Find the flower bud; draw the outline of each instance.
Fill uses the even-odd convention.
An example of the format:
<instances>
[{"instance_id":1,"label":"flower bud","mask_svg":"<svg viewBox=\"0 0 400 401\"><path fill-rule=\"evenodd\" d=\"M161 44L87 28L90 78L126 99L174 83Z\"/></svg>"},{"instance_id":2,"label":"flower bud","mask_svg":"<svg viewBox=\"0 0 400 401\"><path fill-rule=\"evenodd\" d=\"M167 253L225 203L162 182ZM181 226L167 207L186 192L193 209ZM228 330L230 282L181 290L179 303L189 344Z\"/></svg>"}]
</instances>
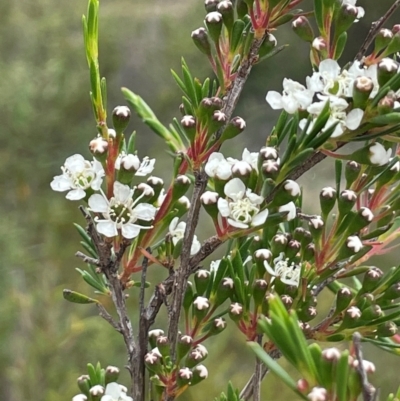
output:
<instances>
[{"instance_id":1,"label":"flower bud","mask_svg":"<svg viewBox=\"0 0 400 401\"><path fill-rule=\"evenodd\" d=\"M183 302L183 307L185 311L188 311L190 307L192 307L194 296L193 286L192 282L188 281L184 297Z\"/></svg>"},{"instance_id":2,"label":"flower bud","mask_svg":"<svg viewBox=\"0 0 400 401\"><path fill-rule=\"evenodd\" d=\"M82 394L77 394L79 395L75 395L72 399L72 401L87 401L88 399L88 397L86 395Z\"/></svg>"},{"instance_id":3,"label":"flower bud","mask_svg":"<svg viewBox=\"0 0 400 401\"><path fill-rule=\"evenodd\" d=\"M162 370L161 357L162 357L157 348L154 348L154 349L145 355L144 360L146 366L151 372L158 373Z\"/></svg>"},{"instance_id":4,"label":"flower bud","mask_svg":"<svg viewBox=\"0 0 400 401\"><path fill-rule=\"evenodd\" d=\"M223 22L221 13L217 12L218 11L215 11L208 13L205 18L205 24L207 28L209 34L212 40L216 43L218 44L221 33Z\"/></svg>"},{"instance_id":5,"label":"flower bud","mask_svg":"<svg viewBox=\"0 0 400 401\"><path fill-rule=\"evenodd\" d=\"M316 215L311 218L308 223L312 237L315 243L319 243L318 242L321 236L325 223L321 216Z\"/></svg>"},{"instance_id":6,"label":"flower bud","mask_svg":"<svg viewBox=\"0 0 400 401\"><path fill-rule=\"evenodd\" d=\"M258 53L259 59L265 58L267 56L271 54L276 47L277 45L277 40L274 35L273 35L269 33L265 38L260 47Z\"/></svg>"},{"instance_id":7,"label":"flower bud","mask_svg":"<svg viewBox=\"0 0 400 401\"><path fill-rule=\"evenodd\" d=\"M383 315L382 309L381 309L379 305L371 305L363 310L362 313L361 320L365 322L369 322L373 320L377 319Z\"/></svg>"},{"instance_id":8,"label":"flower bud","mask_svg":"<svg viewBox=\"0 0 400 401\"><path fill-rule=\"evenodd\" d=\"M327 45L326 40L322 37L316 37L312 42L312 47L317 50L317 51L322 52L326 51L327 47Z\"/></svg>"},{"instance_id":9,"label":"flower bud","mask_svg":"<svg viewBox=\"0 0 400 401\"><path fill-rule=\"evenodd\" d=\"M105 390L103 386L99 385L96 385L90 388L90 392L91 400L95 401L99 401L100 399L104 394Z\"/></svg>"},{"instance_id":10,"label":"flower bud","mask_svg":"<svg viewBox=\"0 0 400 401\"><path fill-rule=\"evenodd\" d=\"M195 283L196 287L196 291L198 295L203 295L205 292L209 284L210 280L210 272L206 270L201 269L196 272L194 278Z\"/></svg>"},{"instance_id":11,"label":"flower bud","mask_svg":"<svg viewBox=\"0 0 400 401\"><path fill-rule=\"evenodd\" d=\"M178 175L175 179L174 181L172 195L172 200L176 200L182 197L188 190L191 184L190 180L187 176L183 175Z\"/></svg>"},{"instance_id":12,"label":"flower bud","mask_svg":"<svg viewBox=\"0 0 400 401\"><path fill-rule=\"evenodd\" d=\"M346 187L349 188L358 177L360 173L361 169L361 168L360 164L354 161L348 161L346 164L345 169Z\"/></svg>"},{"instance_id":13,"label":"flower bud","mask_svg":"<svg viewBox=\"0 0 400 401\"><path fill-rule=\"evenodd\" d=\"M257 307L261 305L265 296L268 286L268 284L266 280L262 279L258 279L253 282L253 297L256 308Z\"/></svg>"},{"instance_id":14,"label":"flower bud","mask_svg":"<svg viewBox=\"0 0 400 401\"><path fill-rule=\"evenodd\" d=\"M105 371L105 384L107 385L108 383L115 382L118 380L120 371L117 367L113 366L107 366L106 370Z\"/></svg>"},{"instance_id":15,"label":"flower bud","mask_svg":"<svg viewBox=\"0 0 400 401\"><path fill-rule=\"evenodd\" d=\"M338 207L339 211L342 216L347 214L353 207L357 199L357 196L355 192L351 190L347 189L342 191L341 192L338 199Z\"/></svg>"},{"instance_id":16,"label":"flower bud","mask_svg":"<svg viewBox=\"0 0 400 401\"><path fill-rule=\"evenodd\" d=\"M214 319L211 323L211 325L207 334L209 336L216 335L222 332L226 328L227 324L225 319L221 317Z\"/></svg>"},{"instance_id":17,"label":"flower bud","mask_svg":"<svg viewBox=\"0 0 400 401\"><path fill-rule=\"evenodd\" d=\"M237 322L241 320L243 313L243 306L240 304L236 302L234 303L232 303L229 308L229 315L231 319L235 322Z\"/></svg>"},{"instance_id":18,"label":"flower bud","mask_svg":"<svg viewBox=\"0 0 400 401\"><path fill-rule=\"evenodd\" d=\"M228 140L226 139L231 139L243 132L246 127L246 123L245 122L242 118L237 116L237 117L232 118L226 127L222 134L221 139L223 141Z\"/></svg>"},{"instance_id":19,"label":"flower bud","mask_svg":"<svg viewBox=\"0 0 400 401\"><path fill-rule=\"evenodd\" d=\"M190 384L193 374L193 372L187 367L186 367L179 369L179 371L177 377L177 381L178 387L182 387Z\"/></svg>"},{"instance_id":20,"label":"flower bud","mask_svg":"<svg viewBox=\"0 0 400 401\"><path fill-rule=\"evenodd\" d=\"M348 307L353 298L353 295L351 291L348 287L343 287L337 292L336 297L336 302L335 315L337 315Z\"/></svg>"},{"instance_id":21,"label":"flower bud","mask_svg":"<svg viewBox=\"0 0 400 401\"><path fill-rule=\"evenodd\" d=\"M354 216L348 227L347 232L352 233L350 234L355 233L359 231L369 225L372 221L374 217L373 213L370 209L365 207L361 207Z\"/></svg>"},{"instance_id":22,"label":"flower bud","mask_svg":"<svg viewBox=\"0 0 400 401\"><path fill-rule=\"evenodd\" d=\"M358 9L354 5L343 3L339 9L337 13L335 29L335 35L339 35L344 32L347 31L357 18L358 13Z\"/></svg>"},{"instance_id":23,"label":"flower bud","mask_svg":"<svg viewBox=\"0 0 400 401\"><path fill-rule=\"evenodd\" d=\"M217 205L219 196L217 192L207 191L201 195L200 201L201 201L204 208L209 215L210 215L214 222L217 222L219 210Z\"/></svg>"},{"instance_id":24,"label":"flower bud","mask_svg":"<svg viewBox=\"0 0 400 401\"><path fill-rule=\"evenodd\" d=\"M195 348L191 350L187 357L185 361L185 365L191 368L195 366L200 363L206 359L208 355L208 351L207 350L203 345L199 344L195 347Z\"/></svg>"},{"instance_id":25,"label":"flower bud","mask_svg":"<svg viewBox=\"0 0 400 401\"><path fill-rule=\"evenodd\" d=\"M323 218L327 217L334 206L336 201L336 191L334 188L330 187L326 187L321 190L320 195L320 204Z\"/></svg>"},{"instance_id":26,"label":"flower bud","mask_svg":"<svg viewBox=\"0 0 400 401\"><path fill-rule=\"evenodd\" d=\"M208 377L208 373L207 368L203 365L197 365L193 370L193 375L190 386L191 385L192 386L197 384Z\"/></svg>"},{"instance_id":27,"label":"flower bud","mask_svg":"<svg viewBox=\"0 0 400 401\"><path fill-rule=\"evenodd\" d=\"M365 292L373 292L377 287L383 275L383 273L379 268L375 267L374 267L369 270L368 270L364 276L363 282L362 285L362 291Z\"/></svg>"},{"instance_id":28,"label":"flower bud","mask_svg":"<svg viewBox=\"0 0 400 401\"><path fill-rule=\"evenodd\" d=\"M184 115L181 120L181 124L190 142L194 140L196 133L196 122L195 118L191 115Z\"/></svg>"},{"instance_id":29,"label":"flower bud","mask_svg":"<svg viewBox=\"0 0 400 401\"><path fill-rule=\"evenodd\" d=\"M378 337L391 337L397 334L398 333L398 329L396 324L395 323L391 321L387 321L380 325L379 324L375 333Z\"/></svg>"},{"instance_id":30,"label":"flower bud","mask_svg":"<svg viewBox=\"0 0 400 401\"><path fill-rule=\"evenodd\" d=\"M374 86L373 82L371 78L364 76L360 76L362 77L358 77L354 80L353 89L353 108L357 108L365 110L369 98Z\"/></svg>"},{"instance_id":31,"label":"flower bud","mask_svg":"<svg viewBox=\"0 0 400 401\"><path fill-rule=\"evenodd\" d=\"M89 142L89 149L92 154L98 161L102 162L106 160L108 153L108 141L104 138L100 136L99 136Z\"/></svg>"},{"instance_id":32,"label":"flower bud","mask_svg":"<svg viewBox=\"0 0 400 401\"><path fill-rule=\"evenodd\" d=\"M215 11L217 11L217 7L220 0L205 0L205 8L208 14L209 13Z\"/></svg>"},{"instance_id":33,"label":"flower bud","mask_svg":"<svg viewBox=\"0 0 400 401\"><path fill-rule=\"evenodd\" d=\"M287 242L288 244L288 238L283 234L277 234L272 238L271 243L271 250L273 254L278 255L286 250Z\"/></svg>"},{"instance_id":34,"label":"flower bud","mask_svg":"<svg viewBox=\"0 0 400 401\"><path fill-rule=\"evenodd\" d=\"M193 342L193 338L191 336L187 335L179 335L177 345L177 359L180 360L184 358L190 350L192 346Z\"/></svg>"},{"instance_id":35,"label":"flower bud","mask_svg":"<svg viewBox=\"0 0 400 401\"><path fill-rule=\"evenodd\" d=\"M275 179L278 175L280 167L279 162L280 161L270 159L263 162L261 167L261 171L265 179L266 178Z\"/></svg>"},{"instance_id":36,"label":"flower bud","mask_svg":"<svg viewBox=\"0 0 400 401\"><path fill-rule=\"evenodd\" d=\"M197 47L200 51L208 56L211 56L211 46L209 41L208 34L205 28L201 27L191 33L191 37L193 41Z\"/></svg>"},{"instance_id":37,"label":"flower bud","mask_svg":"<svg viewBox=\"0 0 400 401\"><path fill-rule=\"evenodd\" d=\"M169 341L167 336L166 336L160 335L162 336L157 337L156 344L159 351L163 358L169 357L170 353L170 349L171 345Z\"/></svg>"},{"instance_id":38,"label":"flower bud","mask_svg":"<svg viewBox=\"0 0 400 401\"><path fill-rule=\"evenodd\" d=\"M90 377L87 375L81 375L77 380L77 384L79 388L85 396L89 397L90 395Z\"/></svg>"},{"instance_id":39,"label":"flower bud","mask_svg":"<svg viewBox=\"0 0 400 401\"><path fill-rule=\"evenodd\" d=\"M291 180L285 180L282 185L278 187L276 194L271 204L271 205L275 206L279 206L290 202L296 200L300 196L301 192L300 187L295 181Z\"/></svg>"},{"instance_id":40,"label":"flower bud","mask_svg":"<svg viewBox=\"0 0 400 401\"><path fill-rule=\"evenodd\" d=\"M358 307L354 306L350 306L346 311L344 315L342 323L340 327L341 329L348 328L353 328L358 326L360 321L361 314L362 314L361 310Z\"/></svg>"},{"instance_id":41,"label":"flower bud","mask_svg":"<svg viewBox=\"0 0 400 401\"><path fill-rule=\"evenodd\" d=\"M400 297L400 282L398 282L396 283L391 285L383 294L381 299L384 300L392 300L396 299Z\"/></svg>"},{"instance_id":42,"label":"flower bud","mask_svg":"<svg viewBox=\"0 0 400 401\"><path fill-rule=\"evenodd\" d=\"M152 348L155 348L157 343L157 338L164 335L164 331L160 329L155 329L150 331L149 330L148 336L149 342Z\"/></svg>"},{"instance_id":43,"label":"flower bud","mask_svg":"<svg viewBox=\"0 0 400 401\"><path fill-rule=\"evenodd\" d=\"M383 28L378 32L375 38L374 47L374 53L376 54L382 50L382 49L386 48L391 41L393 37L393 33L391 30Z\"/></svg>"},{"instance_id":44,"label":"flower bud","mask_svg":"<svg viewBox=\"0 0 400 401\"><path fill-rule=\"evenodd\" d=\"M214 302L214 306L218 306L222 304L227 299L232 296L234 291L233 292L234 284L233 279L232 279L228 277L224 277L219 284L218 289L216 292Z\"/></svg>"},{"instance_id":45,"label":"flower bud","mask_svg":"<svg viewBox=\"0 0 400 401\"><path fill-rule=\"evenodd\" d=\"M210 304L208 299L204 297L200 296L197 296L195 300L193 302L193 316L196 317L197 321L201 321L206 315L210 307Z\"/></svg>"},{"instance_id":46,"label":"flower bud","mask_svg":"<svg viewBox=\"0 0 400 401\"><path fill-rule=\"evenodd\" d=\"M383 58L378 64L377 73L377 77L379 85L382 86L386 84L395 74L396 76L399 66L399 64L394 60L390 58Z\"/></svg>"},{"instance_id":47,"label":"flower bud","mask_svg":"<svg viewBox=\"0 0 400 401\"><path fill-rule=\"evenodd\" d=\"M116 107L115 107L112 113L113 126L115 130L118 135L122 133L125 130L129 123L131 115L130 109L128 107L124 106L118 106Z\"/></svg>"},{"instance_id":48,"label":"flower bud","mask_svg":"<svg viewBox=\"0 0 400 401\"><path fill-rule=\"evenodd\" d=\"M292 28L295 33L304 41L312 43L312 42L314 38L314 33L310 23L308 19L304 16L301 16L297 18L292 22Z\"/></svg>"},{"instance_id":49,"label":"flower bud","mask_svg":"<svg viewBox=\"0 0 400 401\"><path fill-rule=\"evenodd\" d=\"M287 310L291 310L290 309L293 303L293 298L290 296L286 294L285 294L281 296L281 300L283 304Z\"/></svg>"},{"instance_id":50,"label":"flower bud","mask_svg":"<svg viewBox=\"0 0 400 401\"><path fill-rule=\"evenodd\" d=\"M217 10L222 16L223 22L229 32L231 31L233 26L234 20L234 11L232 2L228 0L221 0L217 6Z\"/></svg>"}]
</instances>

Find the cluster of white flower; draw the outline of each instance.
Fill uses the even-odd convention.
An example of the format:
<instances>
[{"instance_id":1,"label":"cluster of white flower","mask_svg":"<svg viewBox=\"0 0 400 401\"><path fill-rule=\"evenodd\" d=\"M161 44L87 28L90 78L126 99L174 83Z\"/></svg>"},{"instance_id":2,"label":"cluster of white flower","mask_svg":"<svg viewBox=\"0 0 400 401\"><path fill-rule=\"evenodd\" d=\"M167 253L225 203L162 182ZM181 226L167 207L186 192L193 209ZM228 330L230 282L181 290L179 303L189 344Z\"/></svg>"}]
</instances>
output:
<instances>
[{"instance_id":1,"label":"cluster of white flower","mask_svg":"<svg viewBox=\"0 0 400 401\"><path fill-rule=\"evenodd\" d=\"M353 98L354 86L361 87L372 87L370 97L374 97L379 88L377 77L377 66L373 65L367 68L362 68L360 62L356 61L347 69L342 70L337 62L332 59L326 59L321 62L318 70L313 73L311 77L307 77L305 86L297 82L285 78L283 82L283 94L273 91L267 93L266 100L273 109L284 109L287 113L292 114L299 110L307 111L314 121L320 114L327 102L329 102L330 110L330 117L325 127L327 129L337 123L337 125L331 137L340 137L347 129L352 130L357 129L360 125L364 115L364 111L360 108L353 108L349 102L349 98ZM393 60L389 59L383 59L381 63L393 64ZM305 119L300 122L300 127L304 128L306 124ZM313 128L311 123L309 129Z\"/></svg>"},{"instance_id":2,"label":"cluster of white flower","mask_svg":"<svg viewBox=\"0 0 400 401\"><path fill-rule=\"evenodd\" d=\"M62 174L54 177L50 185L53 190L61 192L68 191L66 198L72 200L79 200L91 195L88 200L89 210L102 215L95 217L97 231L107 237L116 237L119 229L124 238L132 239L138 236L141 229L149 229L153 227L149 225L144 226L136 222L141 221L148 222L154 220L157 208L149 203L139 202L143 197L149 194L152 190L148 185L143 183L133 189L117 181L114 182L112 198L108 199L102 191L101 187L105 173L102 164L95 159L91 162L84 159L83 155L75 154L67 159L61 168ZM116 170L123 168L137 176L144 176L151 173L154 169L155 159L144 158L142 163L136 155L121 153L117 159L115 165ZM141 194L134 199L135 188L140 188Z\"/></svg>"},{"instance_id":3,"label":"cluster of white flower","mask_svg":"<svg viewBox=\"0 0 400 401\"><path fill-rule=\"evenodd\" d=\"M262 210L262 205L264 198L254 193L251 188L247 188L243 181L239 178L232 176L237 175L244 177L249 177L252 172L258 174L258 165L259 152L249 152L246 148L242 155L242 160L233 159L229 157L225 158L223 154L216 152L211 154L205 166L205 171L209 177L217 180L226 181L223 190L225 198L213 192L206 192L203 197L204 201L213 203L216 202L220 216L225 219L230 226L241 229L246 229L264 224L268 216L268 209Z\"/></svg>"}]
</instances>

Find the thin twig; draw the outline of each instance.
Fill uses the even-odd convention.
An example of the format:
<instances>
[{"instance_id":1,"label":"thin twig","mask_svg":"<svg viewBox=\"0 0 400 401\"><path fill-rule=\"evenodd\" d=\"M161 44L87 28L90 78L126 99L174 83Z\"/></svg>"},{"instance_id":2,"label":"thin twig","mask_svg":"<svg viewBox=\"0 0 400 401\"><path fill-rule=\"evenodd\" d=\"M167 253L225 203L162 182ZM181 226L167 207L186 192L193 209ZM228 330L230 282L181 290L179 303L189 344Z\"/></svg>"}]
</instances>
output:
<instances>
[{"instance_id":1,"label":"thin twig","mask_svg":"<svg viewBox=\"0 0 400 401\"><path fill-rule=\"evenodd\" d=\"M98 303L96 303L97 309L98 307L99 314L102 318L108 322L117 332L121 333L122 331L120 324L113 319L113 318L108 312L102 304Z\"/></svg>"},{"instance_id":2,"label":"thin twig","mask_svg":"<svg viewBox=\"0 0 400 401\"><path fill-rule=\"evenodd\" d=\"M242 400L246 401L248 400L252 397L253 393L254 386L255 374L253 374L240 393L239 397L241 401ZM280 358L281 357L281 353L279 350L275 349L275 350L269 352L269 356L275 360ZM265 377L269 370L267 366L263 365L262 364L261 373L261 380Z\"/></svg>"},{"instance_id":3,"label":"thin twig","mask_svg":"<svg viewBox=\"0 0 400 401\"><path fill-rule=\"evenodd\" d=\"M383 16L376 21L371 24L371 27L364 41L355 57L354 61L355 60L361 61L368 49L383 26L400 5L400 0L396 0L393 4Z\"/></svg>"},{"instance_id":4,"label":"thin twig","mask_svg":"<svg viewBox=\"0 0 400 401\"><path fill-rule=\"evenodd\" d=\"M90 257L79 251L78 250L75 254L76 257L80 258L86 263L88 263L98 267L102 266L101 265L100 261L97 259L93 259L95 258Z\"/></svg>"},{"instance_id":5,"label":"thin twig","mask_svg":"<svg viewBox=\"0 0 400 401\"><path fill-rule=\"evenodd\" d=\"M263 365L260 359L256 357L255 368L253 383L253 401L260 401L261 393L262 370ZM261 347L262 343L262 335L260 334L258 335L257 336L257 342Z\"/></svg>"},{"instance_id":6,"label":"thin twig","mask_svg":"<svg viewBox=\"0 0 400 401\"><path fill-rule=\"evenodd\" d=\"M139 316L138 339L138 346L136 347L135 358L136 363L134 365L134 381L132 384L132 393L134 401L143 401L145 396L145 372L144 357L147 351L148 333L148 322L146 318L146 312L144 303L146 280L148 264L148 258L144 256L142 264L141 285L139 295ZM151 253L151 248L146 248L147 252Z\"/></svg>"},{"instance_id":7,"label":"thin twig","mask_svg":"<svg viewBox=\"0 0 400 401\"><path fill-rule=\"evenodd\" d=\"M363 362L363 357L361 347L361 335L357 332L353 334L353 341L356 358L358 362L357 370L359 374L361 379L363 399L365 401L375 401L377 394L376 390L368 381L367 373L366 373Z\"/></svg>"}]
</instances>

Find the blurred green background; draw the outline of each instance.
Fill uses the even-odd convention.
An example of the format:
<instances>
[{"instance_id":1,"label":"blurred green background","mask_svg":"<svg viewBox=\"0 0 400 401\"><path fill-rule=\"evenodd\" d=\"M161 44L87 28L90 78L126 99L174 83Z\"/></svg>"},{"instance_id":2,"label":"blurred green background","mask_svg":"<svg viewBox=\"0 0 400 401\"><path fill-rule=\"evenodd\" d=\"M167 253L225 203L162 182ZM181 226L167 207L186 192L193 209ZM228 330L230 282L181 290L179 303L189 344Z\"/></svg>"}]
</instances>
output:
<instances>
[{"instance_id":1,"label":"blurred green background","mask_svg":"<svg viewBox=\"0 0 400 401\"><path fill-rule=\"evenodd\" d=\"M122 340L107 324L97 317L95 307L68 304L62 297L62 288L69 288L90 294L90 289L83 284L74 267L84 267L74 256L79 240L71 222L83 222L76 203L66 201L63 194L51 192L49 185L52 177L59 174L65 158L77 152L88 156L87 145L96 132L88 95L89 85L81 31L81 15L86 12L86 0L55 1L51 0L1 0L0 5L0 86L0 182L1 204L0 245L1 253L0 278L0 400L16 401L27 400L69 400L77 391L75 379L84 372L87 361L124 367L125 355ZM191 43L190 32L201 25L205 14L202 0L101 0L100 15L100 58L102 75L108 79L109 110L123 102L119 87L126 86L138 93L150 104L161 120L166 123L179 114L180 93L169 72L170 68L179 69L180 57L184 56L194 73L203 80L210 72L207 62ZM268 88L280 90L283 76L303 81L309 70L307 46L296 39L288 26L276 32L279 43L288 42L292 46L276 57L256 67L236 112L245 119L248 127L244 134L222 150L227 154L238 156L245 145L254 152L262 145L276 117L264 100ZM241 335L233 327L207 345L211 355L206 362L210 375L208 380L182 396L184 400L212 399L225 389L228 378L240 389L245 383L254 363ZM159 139L133 117L131 127L137 129L139 155L157 157L155 174L168 179L169 160ZM382 369L374 378L374 383L382 387L382 394L394 391L399 381L396 358L367 347L366 354ZM352 44L343 57L343 61L350 60L361 43L370 23L392 4L393 0L360 0L358 4L366 7L367 15L353 30ZM280 383L269 376L264 385L263 400L293 399L293 395ZM302 179L304 185L311 182L316 191L330 180L330 165L326 164ZM391 260L386 259L385 266L398 262L394 254ZM309 9L309 1L305 1L303 9ZM133 292L130 305L135 309ZM128 375L124 373L121 380L126 382Z\"/></svg>"}]
</instances>

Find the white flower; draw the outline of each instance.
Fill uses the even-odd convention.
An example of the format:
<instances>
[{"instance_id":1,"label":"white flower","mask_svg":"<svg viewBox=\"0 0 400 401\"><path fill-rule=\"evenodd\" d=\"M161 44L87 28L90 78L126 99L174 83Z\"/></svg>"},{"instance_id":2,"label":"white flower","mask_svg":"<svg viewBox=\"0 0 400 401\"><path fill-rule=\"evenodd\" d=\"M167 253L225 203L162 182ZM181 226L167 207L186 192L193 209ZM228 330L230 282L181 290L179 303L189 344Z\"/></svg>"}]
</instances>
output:
<instances>
[{"instance_id":1,"label":"white flower","mask_svg":"<svg viewBox=\"0 0 400 401\"><path fill-rule=\"evenodd\" d=\"M106 393L102 396L101 401L133 401L132 397L126 395L126 393L121 389L120 385L114 382L107 384L105 392Z\"/></svg>"},{"instance_id":2,"label":"white flower","mask_svg":"<svg viewBox=\"0 0 400 401\"><path fill-rule=\"evenodd\" d=\"M364 110L356 108L347 113L346 112L349 105L345 99L334 96L320 96L318 97L323 100L314 103L308 107L307 111L316 117L321 113L327 101L330 101L330 116L325 126L324 131L337 123L334 131L331 136L333 139L343 134L346 129L353 130L357 129L361 123L364 115Z\"/></svg>"},{"instance_id":3,"label":"white flower","mask_svg":"<svg viewBox=\"0 0 400 401\"><path fill-rule=\"evenodd\" d=\"M179 219L180 218L177 217L173 218L169 226L169 234L171 235L173 244L175 245L181 240L183 240L186 227L186 223L184 222L179 222L178 224ZM190 255L194 255L198 253L201 247L201 245L199 241L198 240L196 235L194 235L191 247Z\"/></svg>"},{"instance_id":4,"label":"white flower","mask_svg":"<svg viewBox=\"0 0 400 401\"><path fill-rule=\"evenodd\" d=\"M251 152L246 148L245 148L242 154L242 160L250 164L251 167L256 171L258 171L258 163L259 153L257 152Z\"/></svg>"},{"instance_id":5,"label":"white flower","mask_svg":"<svg viewBox=\"0 0 400 401\"><path fill-rule=\"evenodd\" d=\"M297 215L296 208L295 204L292 202L290 202L286 204L279 207L278 210L280 212L287 212L289 213L285 216L285 220L290 221L296 218Z\"/></svg>"},{"instance_id":6,"label":"white flower","mask_svg":"<svg viewBox=\"0 0 400 401\"><path fill-rule=\"evenodd\" d=\"M207 162L205 166L205 171L208 176L212 178L217 178L221 180L227 180L231 178L232 174L231 170L232 166L237 160L229 158L230 159L226 160L222 153L214 152L209 157Z\"/></svg>"},{"instance_id":7,"label":"white flower","mask_svg":"<svg viewBox=\"0 0 400 401\"><path fill-rule=\"evenodd\" d=\"M68 191L66 198L72 200L78 200L83 199L86 195L86 190L91 189L95 191L100 189L105 172L100 162L96 160L90 162L84 159L82 155L76 154L67 158L61 169L64 174L54 177L50 185L53 190L61 192Z\"/></svg>"},{"instance_id":8,"label":"white flower","mask_svg":"<svg viewBox=\"0 0 400 401\"><path fill-rule=\"evenodd\" d=\"M237 303L232 303L230 306L230 313L234 315L240 315L242 313L243 309L242 305L236 302Z\"/></svg>"},{"instance_id":9,"label":"white flower","mask_svg":"<svg viewBox=\"0 0 400 401\"><path fill-rule=\"evenodd\" d=\"M149 226L143 226L136 224L137 220L149 221L153 220L157 210L153 205L146 203L138 203L143 194L133 201L132 196L135 191L128 186L115 181L114 184L114 196L109 200L102 194L95 194L90 197L88 203L91 211L102 214L103 218L95 217L97 231L107 237L113 237L117 235L119 228L123 237L129 239L135 238L139 235L140 229L149 229L153 227Z\"/></svg>"},{"instance_id":10,"label":"white flower","mask_svg":"<svg viewBox=\"0 0 400 401\"><path fill-rule=\"evenodd\" d=\"M377 166L382 166L388 163L390 159L392 153L392 149L390 149L386 150L383 145L377 142L376 142L369 147L370 157L369 157L372 164L379 165Z\"/></svg>"},{"instance_id":11,"label":"white flower","mask_svg":"<svg viewBox=\"0 0 400 401\"><path fill-rule=\"evenodd\" d=\"M273 278L278 277L280 278L282 282L288 285L295 286L297 287L299 285L300 275L301 270L299 266L297 266L292 262L289 266L289 259L285 259L282 251L279 256L279 257L275 258L273 262L274 268L269 264L267 260L264 261L264 266L266 270Z\"/></svg>"},{"instance_id":12,"label":"white flower","mask_svg":"<svg viewBox=\"0 0 400 401\"><path fill-rule=\"evenodd\" d=\"M283 81L283 91L282 95L275 91L270 91L267 93L266 100L273 109L284 109L288 114L293 114L299 109L306 109L312 102L312 98L314 94L312 90L307 89L299 83L290 79L285 78Z\"/></svg>"},{"instance_id":13,"label":"white flower","mask_svg":"<svg viewBox=\"0 0 400 401\"><path fill-rule=\"evenodd\" d=\"M218 198L218 209L221 215L226 218L229 224L234 227L245 229L250 227L248 226L258 226L265 223L268 215L268 209L260 211L260 205L264 202L264 198L255 194L249 189L246 190L244 183L238 178L233 178L224 186L224 192L228 199Z\"/></svg>"},{"instance_id":14,"label":"white flower","mask_svg":"<svg viewBox=\"0 0 400 401\"><path fill-rule=\"evenodd\" d=\"M122 151L117 158L115 162L115 169L120 170L122 165L124 170L131 171L135 171L135 176L145 176L151 173L154 169L155 159L151 159L147 156L143 158L142 163L137 155L130 154L126 154Z\"/></svg>"}]
</instances>

